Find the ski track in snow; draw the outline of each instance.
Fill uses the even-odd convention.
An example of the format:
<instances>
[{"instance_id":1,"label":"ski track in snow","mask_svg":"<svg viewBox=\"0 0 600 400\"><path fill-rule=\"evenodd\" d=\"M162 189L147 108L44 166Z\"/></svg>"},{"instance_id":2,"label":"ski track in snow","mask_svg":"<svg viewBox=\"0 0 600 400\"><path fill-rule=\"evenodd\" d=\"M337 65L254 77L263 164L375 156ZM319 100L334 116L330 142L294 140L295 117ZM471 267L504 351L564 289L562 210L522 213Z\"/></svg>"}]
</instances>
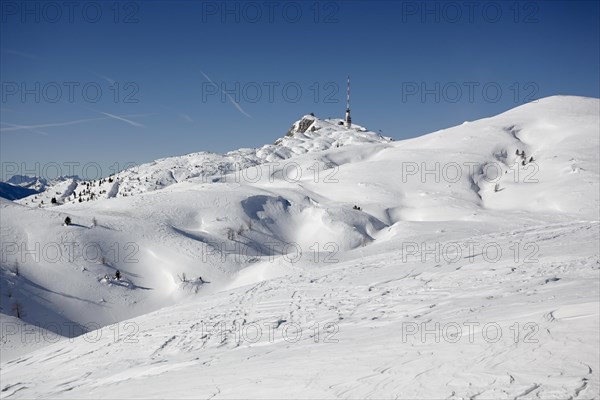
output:
<instances>
[{"instance_id":1,"label":"ski track in snow","mask_svg":"<svg viewBox=\"0 0 600 400\"><path fill-rule=\"evenodd\" d=\"M40 210L2 201L2 240L20 243L97 243L106 261L89 260L78 250L70 261L21 263L18 275L3 263L0 277L12 296L3 290L0 302L3 327L17 323L23 330L52 321L69 321L83 327L90 320L103 327L81 336L64 335L52 343L31 335L25 341L2 330L0 398L313 398L578 399L597 398L599 391L599 268L598 175L597 100L557 97L527 105L494 117L397 143L315 119L320 129L298 133L299 121L281 144L229 153L230 159L242 159L264 172L259 182L236 182L223 174L217 182L207 181L195 164L206 157L217 159L220 167L229 168L219 156L206 153L161 160L121 174L118 182L107 184L109 198ZM399 180L400 162L498 161L508 169L517 148L539 159L538 187L502 176L500 192L477 171L463 176L457 183ZM292 158L308 170L316 162L336 164L337 185L314 181L312 176L290 183L262 162ZM302 259L292 264L280 248L269 256L265 243L300 243ZM8 315L13 298L20 299L26 313L22 321ZM406 247L407 243L449 249L444 255ZM137 184L137 177L166 180L159 189ZM100 279L118 269L125 275L121 282ZM503 251L497 259L481 249L487 243ZM574 175L571 170L573 151L583 170ZM61 226L66 215L72 216L74 226ZM120 247L119 257L110 260L116 242ZM57 184L78 191L71 180ZM469 243L478 245L473 253L463 251Z\"/></svg>"},{"instance_id":2,"label":"ski track in snow","mask_svg":"<svg viewBox=\"0 0 600 400\"><path fill-rule=\"evenodd\" d=\"M164 310L134 320L140 327L136 343L115 342L107 329L99 343L86 343L79 338L70 343L51 346L34 354L19 368L20 361L3 364L3 380L10 383L12 373L19 373L18 382L3 385L2 392L6 398L18 396L76 397L86 392L90 397L132 396L148 385L160 387L160 382L172 382L168 393L177 396L186 392L214 398L243 396L253 379L268 377L273 381L293 376L294 384L287 388L290 398L304 393L339 398L377 398L443 395L449 398L527 398L531 396L565 398L593 394L598 385L598 375L593 370L594 354L580 354L585 360L575 360L568 356L581 346L582 331L573 332L571 324L579 320L589 330L587 339L592 341L598 325L598 310L592 306L573 307L560 304L578 304L577 292L569 291L565 280L590 278L598 273L597 257L576 257L557 263L552 260L574 245L557 239L566 236L566 231L587 233L578 237L580 244L591 243L599 237L587 228L588 222L541 229L550 242L541 249L552 251L532 268L521 267L522 271L511 271L512 263L506 260L493 265L475 262L467 268L456 269L451 265L436 266L435 262L420 266L421 275L413 274L404 266L389 261L390 254L362 258L360 266L336 265L310 269L299 275L265 281L214 295L211 299ZM455 344L431 337L423 342L418 336L402 340L401 323L424 323L428 321L447 322L481 321L501 324L504 335L499 342L489 343L476 334L474 344L463 338ZM534 322L538 327L535 344L512 340L510 326L515 322ZM265 331L257 343L240 340L239 328L261 326L267 322L276 325L274 339L269 341ZM339 329L333 337L339 343L325 343L324 331L316 343L311 325L317 322L333 322ZM292 322L303 328L303 338L295 343L281 339L281 328ZM502 233L492 238L505 245L515 235L540 236L540 229L523 232ZM551 284L566 285L564 290L554 289L547 293L543 279L549 272L560 274L561 280ZM53 368L52 384L36 377L37 366ZM246 384L230 371L232 362L236 370L249 371ZM581 289L594 291L594 281L578 282ZM319 356L312 362L305 352L316 352ZM159 398L168 392L159 391L149 394ZM209 330L225 322L223 331ZM71 373L70 365L77 365L77 375ZM457 284L466 289L463 293L454 290ZM504 309L509 303L513 312L507 314ZM333 366L325 361L329 358L337 360ZM549 292L557 298L548 301ZM300 366L289 371L291 364Z\"/></svg>"}]
</instances>

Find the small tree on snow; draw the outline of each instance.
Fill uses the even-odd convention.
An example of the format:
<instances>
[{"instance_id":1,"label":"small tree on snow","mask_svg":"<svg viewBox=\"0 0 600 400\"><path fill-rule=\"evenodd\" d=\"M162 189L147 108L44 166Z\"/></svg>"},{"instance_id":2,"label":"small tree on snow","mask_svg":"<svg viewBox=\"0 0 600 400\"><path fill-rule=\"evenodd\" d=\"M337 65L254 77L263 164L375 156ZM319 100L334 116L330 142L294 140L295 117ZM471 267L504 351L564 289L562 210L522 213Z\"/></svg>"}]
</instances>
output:
<instances>
[{"instance_id":1,"label":"small tree on snow","mask_svg":"<svg viewBox=\"0 0 600 400\"><path fill-rule=\"evenodd\" d=\"M55 204L57 203L57 199L54 197L52 197L51 200L51 204Z\"/></svg>"},{"instance_id":2,"label":"small tree on snow","mask_svg":"<svg viewBox=\"0 0 600 400\"><path fill-rule=\"evenodd\" d=\"M235 238L235 231L231 228L227 228L227 232L226 230L227 235L227 239L230 240L234 240Z\"/></svg>"},{"instance_id":3,"label":"small tree on snow","mask_svg":"<svg viewBox=\"0 0 600 400\"><path fill-rule=\"evenodd\" d=\"M68 226L71 225L72 222L70 217L68 216L67 216L64 221L64 224Z\"/></svg>"},{"instance_id":4,"label":"small tree on snow","mask_svg":"<svg viewBox=\"0 0 600 400\"><path fill-rule=\"evenodd\" d=\"M237 231L237 235L240 236L243 234L245 229L243 225L240 225L239 229Z\"/></svg>"},{"instance_id":5,"label":"small tree on snow","mask_svg":"<svg viewBox=\"0 0 600 400\"><path fill-rule=\"evenodd\" d=\"M23 309L21 303L17 302L14 302L12 306L12 310L17 318L22 319L23 315Z\"/></svg>"}]
</instances>

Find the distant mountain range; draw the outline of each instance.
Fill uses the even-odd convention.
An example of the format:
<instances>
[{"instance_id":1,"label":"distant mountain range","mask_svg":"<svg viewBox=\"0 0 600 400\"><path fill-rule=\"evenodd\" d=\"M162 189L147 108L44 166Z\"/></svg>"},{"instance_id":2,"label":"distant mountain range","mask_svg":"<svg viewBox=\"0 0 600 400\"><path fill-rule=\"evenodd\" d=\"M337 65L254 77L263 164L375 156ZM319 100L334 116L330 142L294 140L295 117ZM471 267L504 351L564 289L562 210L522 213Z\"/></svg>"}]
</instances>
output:
<instances>
[{"instance_id":1,"label":"distant mountain range","mask_svg":"<svg viewBox=\"0 0 600 400\"><path fill-rule=\"evenodd\" d=\"M5 182L0 182L0 197L10 200L17 200L44 192L47 188L68 180L80 180L79 176L70 176L60 177L50 180L40 177L21 175L14 175Z\"/></svg>"},{"instance_id":2,"label":"distant mountain range","mask_svg":"<svg viewBox=\"0 0 600 400\"><path fill-rule=\"evenodd\" d=\"M10 200L15 200L39 193L39 192L33 189L30 189L4 182L0 182L0 197Z\"/></svg>"}]
</instances>

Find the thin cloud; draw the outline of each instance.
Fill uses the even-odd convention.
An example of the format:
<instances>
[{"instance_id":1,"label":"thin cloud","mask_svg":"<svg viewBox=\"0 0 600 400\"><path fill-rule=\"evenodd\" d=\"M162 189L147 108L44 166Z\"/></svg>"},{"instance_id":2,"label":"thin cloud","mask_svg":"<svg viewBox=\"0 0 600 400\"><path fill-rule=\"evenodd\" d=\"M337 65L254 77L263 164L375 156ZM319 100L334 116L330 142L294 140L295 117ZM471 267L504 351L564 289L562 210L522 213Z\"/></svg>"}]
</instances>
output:
<instances>
[{"instance_id":1,"label":"thin cloud","mask_svg":"<svg viewBox=\"0 0 600 400\"><path fill-rule=\"evenodd\" d=\"M251 116L243 110L241 106L233 99L231 95L230 95L226 92L222 91L218 85L213 81L202 71L200 71L206 79L223 93L226 95L229 100L241 113L250 118L251 118Z\"/></svg>"}]
</instances>

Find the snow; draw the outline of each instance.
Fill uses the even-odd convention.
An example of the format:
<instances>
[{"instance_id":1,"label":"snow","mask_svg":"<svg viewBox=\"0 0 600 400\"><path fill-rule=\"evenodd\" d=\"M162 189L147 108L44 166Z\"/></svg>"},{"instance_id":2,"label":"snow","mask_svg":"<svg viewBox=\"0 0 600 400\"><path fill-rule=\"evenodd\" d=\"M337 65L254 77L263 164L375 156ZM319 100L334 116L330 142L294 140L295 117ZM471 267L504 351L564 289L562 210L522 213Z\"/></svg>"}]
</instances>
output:
<instances>
[{"instance_id":1,"label":"snow","mask_svg":"<svg viewBox=\"0 0 600 400\"><path fill-rule=\"evenodd\" d=\"M54 196L60 204L73 204L78 203L79 198L86 202L106 198L130 196L162 189L173 184L200 176L206 182L219 179L225 174L241 170L267 162L275 162L288 159L299 154L324 150L334 147L365 143L387 143L392 140L357 125L349 129L337 125L337 120L320 120L317 124L315 116L305 115L302 119L293 124L286 136L277 140L275 144L263 146L257 149L241 149L222 154L203 152L188 154L183 156L160 159L150 163L132 167L106 178L91 180L85 180L78 177L61 177L49 183L43 180L42 193L20 199L18 203L42 208L56 206L50 202ZM19 177L19 181L26 182L29 188L37 178ZM300 129L300 123L311 123L304 129Z\"/></svg>"},{"instance_id":2,"label":"snow","mask_svg":"<svg viewBox=\"0 0 600 400\"><path fill-rule=\"evenodd\" d=\"M307 115L293 125L288 136L259 149L242 149L222 155L199 153L159 160L113 176L113 182L89 182L96 199L79 203L64 195L60 205L40 208L29 199L0 202L2 222L2 306L1 391L4 398L183 398L570 398L592 398L599 392L599 346L599 99L555 96L498 115L397 143L354 125L351 129ZM85 183L75 180L47 189L49 193L78 191ZM18 301L23 309L22 320L16 319L10 307ZM117 269L124 275L121 281L111 278ZM67 215L74 224L62 226Z\"/></svg>"}]
</instances>

